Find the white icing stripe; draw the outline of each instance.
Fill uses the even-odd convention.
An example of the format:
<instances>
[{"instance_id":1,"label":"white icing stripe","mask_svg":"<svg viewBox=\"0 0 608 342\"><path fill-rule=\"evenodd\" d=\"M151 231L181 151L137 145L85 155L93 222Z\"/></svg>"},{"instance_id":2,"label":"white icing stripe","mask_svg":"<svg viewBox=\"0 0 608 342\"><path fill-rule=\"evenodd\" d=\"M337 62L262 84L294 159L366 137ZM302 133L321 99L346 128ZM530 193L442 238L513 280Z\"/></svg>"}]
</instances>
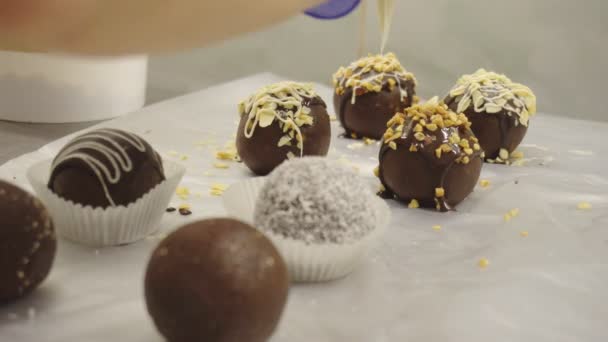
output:
<instances>
[{"instance_id":1,"label":"white icing stripe","mask_svg":"<svg viewBox=\"0 0 608 342\"><path fill-rule=\"evenodd\" d=\"M82 161L94 172L103 188L106 197L112 206L116 205L109 191L108 185L119 183L123 174L132 171L133 167L133 162L128 153L116 139L121 139L128 143L141 152L146 152L146 146L144 141L137 136L127 132L105 129L100 129L76 138L66 145L60 152L55 159L52 165L53 170L65 161L73 159L78 159ZM95 151L106 158L110 165L99 159L95 156L81 152L85 149ZM102 143L95 140L100 140L106 143Z\"/></svg>"},{"instance_id":2,"label":"white icing stripe","mask_svg":"<svg viewBox=\"0 0 608 342\"><path fill-rule=\"evenodd\" d=\"M378 6L379 18L381 34L381 48L380 53L383 54L389 37L392 23L393 13L394 15L395 0L378 0Z\"/></svg>"}]
</instances>

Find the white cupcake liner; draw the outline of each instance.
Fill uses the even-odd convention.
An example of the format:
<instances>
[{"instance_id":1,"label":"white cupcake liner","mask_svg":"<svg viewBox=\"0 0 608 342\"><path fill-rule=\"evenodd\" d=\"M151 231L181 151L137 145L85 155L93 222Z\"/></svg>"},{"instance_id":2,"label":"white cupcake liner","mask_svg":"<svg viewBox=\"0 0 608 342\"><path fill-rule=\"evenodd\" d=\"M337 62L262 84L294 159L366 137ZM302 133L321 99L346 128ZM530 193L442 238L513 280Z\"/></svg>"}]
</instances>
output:
<instances>
[{"instance_id":1,"label":"white cupcake liner","mask_svg":"<svg viewBox=\"0 0 608 342\"><path fill-rule=\"evenodd\" d=\"M170 161L163 161L166 180L159 184L141 198L127 206L110 207L105 209L82 205L63 199L50 190L47 186L51 168L51 159L36 164L29 168L27 177L31 185L51 214L58 234L67 239L75 242L96 247L113 246L132 243L143 239L158 230L160 221L178 185L185 173L185 167Z\"/></svg>"},{"instance_id":2,"label":"white cupcake liner","mask_svg":"<svg viewBox=\"0 0 608 342\"><path fill-rule=\"evenodd\" d=\"M323 282L342 278L350 274L367 257L368 253L383 236L390 220L391 212L385 202L377 198L370 202L377 214L378 221L374 230L358 241L350 244L337 244L333 243L321 244L307 244L301 241L286 238L270 232L262 231L275 245L283 257L288 267L292 281L297 282ZM266 180L263 176L232 185L224 194L223 199L224 205L229 215L253 225L255 204L259 193Z\"/></svg>"}]
</instances>

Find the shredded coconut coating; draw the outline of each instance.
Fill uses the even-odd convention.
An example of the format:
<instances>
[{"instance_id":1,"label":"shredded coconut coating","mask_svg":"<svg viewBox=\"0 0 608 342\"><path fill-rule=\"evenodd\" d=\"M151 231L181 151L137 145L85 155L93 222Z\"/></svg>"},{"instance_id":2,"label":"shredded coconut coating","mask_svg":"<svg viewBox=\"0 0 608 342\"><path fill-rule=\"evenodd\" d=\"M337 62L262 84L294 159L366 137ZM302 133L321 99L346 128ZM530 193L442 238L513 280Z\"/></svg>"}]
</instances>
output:
<instances>
[{"instance_id":1,"label":"shredded coconut coating","mask_svg":"<svg viewBox=\"0 0 608 342\"><path fill-rule=\"evenodd\" d=\"M255 225L261 229L289 239L299 240L309 244L346 244L356 242L375 229L377 220L372 201L376 200L369 186L351 170L345 168L338 163L319 157L305 157L283 163L269 176L257 199L254 218Z\"/></svg>"}]
</instances>

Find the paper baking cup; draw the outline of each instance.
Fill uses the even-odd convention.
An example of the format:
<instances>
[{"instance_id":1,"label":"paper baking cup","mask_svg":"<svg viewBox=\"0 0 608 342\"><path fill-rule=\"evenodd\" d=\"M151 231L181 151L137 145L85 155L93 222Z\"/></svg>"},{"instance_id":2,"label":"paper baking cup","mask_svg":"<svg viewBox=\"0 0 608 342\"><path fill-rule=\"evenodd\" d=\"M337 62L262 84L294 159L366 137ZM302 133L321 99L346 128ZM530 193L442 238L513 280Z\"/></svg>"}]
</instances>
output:
<instances>
[{"instance_id":1,"label":"paper baking cup","mask_svg":"<svg viewBox=\"0 0 608 342\"><path fill-rule=\"evenodd\" d=\"M51 168L51 159L34 165L27 171L27 176L30 183L51 214L58 234L67 239L83 244L100 247L121 245L135 242L148 236L157 230L161 219L178 185L185 173L185 167L169 161L163 161L166 179L137 201L127 206L110 207L105 209L82 205L63 199L50 190L47 186Z\"/></svg>"},{"instance_id":2,"label":"paper baking cup","mask_svg":"<svg viewBox=\"0 0 608 342\"><path fill-rule=\"evenodd\" d=\"M332 244L334 243L308 245L301 241L285 238L271 232L262 231L273 242L283 257L288 267L292 281L299 282L320 282L343 278L352 272L366 257L368 253L383 236L390 220L391 212L385 202L378 198L374 198L370 203L377 213L378 221L375 229L366 236L355 243L345 244ZM253 224L255 205L258 195L265 182L264 176L232 185L223 195L224 205L229 215L248 223Z\"/></svg>"}]
</instances>

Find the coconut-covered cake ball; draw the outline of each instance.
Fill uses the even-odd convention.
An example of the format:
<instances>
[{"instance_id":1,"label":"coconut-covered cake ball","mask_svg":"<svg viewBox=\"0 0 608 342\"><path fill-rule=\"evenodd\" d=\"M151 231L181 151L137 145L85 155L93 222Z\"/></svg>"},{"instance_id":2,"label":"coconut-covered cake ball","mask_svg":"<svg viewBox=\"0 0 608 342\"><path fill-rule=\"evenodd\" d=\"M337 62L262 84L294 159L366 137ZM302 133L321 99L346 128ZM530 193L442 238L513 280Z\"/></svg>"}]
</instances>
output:
<instances>
[{"instance_id":1,"label":"coconut-covered cake ball","mask_svg":"<svg viewBox=\"0 0 608 342\"><path fill-rule=\"evenodd\" d=\"M262 88L245 101L239 104L240 122L238 129L236 142L238 154L244 163L255 173L259 175L266 175L285 160L309 155L325 156L329 149L331 137L330 122L325 103L314 90L311 84L305 84L294 82L280 82Z\"/></svg>"},{"instance_id":2,"label":"coconut-covered cake ball","mask_svg":"<svg viewBox=\"0 0 608 342\"><path fill-rule=\"evenodd\" d=\"M417 82L413 74L405 70L393 53L389 53L385 55L376 55L363 58L346 67L342 67L332 76L335 90L334 103L336 113L344 129L346 135L355 138L367 138L380 139L386 128L386 122L395 114L416 103L417 99L415 90Z\"/></svg>"},{"instance_id":3,"label":"coconut-covered cake ball","mask_svg":"<svg viewBox=\"0 0 608 342\"><path fill-rule=\"evenodd\" d=\"M254 217L255 225L266 232L288 239L300 241L310 244L343 244L358 241L375 229L377 220L376 212L371 204L375 197L369 186L351 170L343 167L337 162L318 157L311 157L290 161L277 168L268 178L257 199Z\"/></svg>"},{"instance_id":4,"label":"coconut-covered cake ball","mask_svg":"<svg viewBox=\"0 0 608 342\"><path fill-rule=\"evenodd\" d=\"M464 114L457 114L450 110L444 103L440 103L436 97L424 104L417 105L407 109L405 114L398 113L388 123L388 128L384 135L379 157L380 164L376 172L384 188L382 195L388 198L393 197L415 207L435 208L440 211L448 211L465 199L473 190L479 178L483 161L483 151L470 127L470 123Z\"/></svg>"},{"instance_id":5,"label":"coconut-covered cake ball","mask_svg":"<svg viewBox=\"0 0 608 342\"><path fill-rule=\"evenodd\" d=\"M136 201L166 179L161 158L151 146L142 138L132 133L115 129L97 129L77 137L68 143L58 154L52 164L51 174L48 184L49 189L62 198L84 206L99 207L105 208L119 206L126 206Z\"/></svg>"},{"instance_id":6,"label":"coconut-covered cake ball","mask_svg":"<svg viewBox=\"0 0 608 342\"><path fill-rule=\"evenodd\" d=\"M529 120L536 112L536 98L531 89L521 84L512 82L509 78L503 75L481 69L473 74L462 76L446 97L445 102L452 110L466 115L472 125L472 129L479 140L489 162L508 163L510 155L519 145L523 140L529 126Z\"/></svg>"},{"instance_id":7,"label":"coconut-covered cake ball","mask_svg":"<svg viewBox=\"0 0 608 342\"><path fill-rule=\"evenodd\" d=\"M276 328L286 303L289 287L289 277L285 263L272 243L261 233L247 224L231 219L211 219L192 223L177 230L162 241L153 253L147 269L145 280L145 296L148 310L161 334L170 342L191 342L198 341L221 342L264 342L268 340Z\"/></svg>"},{"instance_id":8,"label":"coconut-covered cake ball","mask_svg":"<svg viewBox=\"0 0 608 342\"><path fill-rule=\"evenodd\" d=\"M4 181L0 181L0 304L20 298L32 292L45 280L52 267L56 250L56 239L53 224L47 211L40 201L21 189Z\"/></svg>"}]
</instances>

